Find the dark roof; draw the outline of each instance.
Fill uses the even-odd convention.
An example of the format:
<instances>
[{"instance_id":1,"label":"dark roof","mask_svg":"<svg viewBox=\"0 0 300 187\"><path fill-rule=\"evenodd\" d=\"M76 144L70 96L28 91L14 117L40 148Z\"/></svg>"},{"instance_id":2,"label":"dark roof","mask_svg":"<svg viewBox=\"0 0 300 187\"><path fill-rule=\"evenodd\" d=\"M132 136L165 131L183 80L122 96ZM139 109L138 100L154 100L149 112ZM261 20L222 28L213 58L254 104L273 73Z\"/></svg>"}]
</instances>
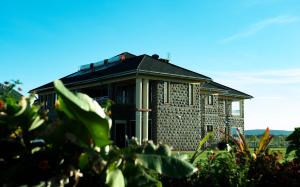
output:
<instances>
[{"instance_id":1,"label":"dark roof","mask_svg":"<svg viewBox=\"0 0 300 187\"><path fill-rule=\"evenodd\" d=\"M242 92L226 86L213 81L208 81L210 82L206 82L201 86L205 89L213 91L213 90L221 93L221 95L230 96L239 97L245 99L250 99L254 97L252 96Z\"/></svg>"},{"instance_id":2,"label":"dark roof","mask_svg":"<svg viewBox=\"0 0 300 187\"><path fill-rule=\"evenodd\" d=\"M84 65L88 69L81 70L64 77L60 79L65 84L75 85L95 82L101 80L105 80L119 77L123 76L136 75L145 75L164 76L170 78L177 78L194 81L204 81L203 88L206 89L216 91L225 95L239 98L248 99L253 98L252 96L231 88L215 82L210 78L206 76L172 64L167 60L163 59L159 59L158 55L149 56L145 54L138 56L125 52L117 55L111 59L122 56L121 55L125 56L125 59L120 59L112 63L107 63L98 67L95 67L95 69L89 69L89 65ZM53 88L53 84L52 82L39 87L32 90L30 92L47 90Z\"/></svg>"},{"instance_id":3,"label":"dark roof","mask_svg":"<svg viewBox=\"0 0 300 187\"><path fill-rule=\"evenodd\" d=\"M164 75L168 76L172 76L176 77L196 79L205 80L211 80L211 78L195 72L189 70L170 63L171 62L164 62L147 55L144 55L144 58L142 62L139 66L138 69L139 73L156 74Z\"/></svg>"},{"instance_id":4,"label":"dark roof","mask_svg":"<svg viewBox=\"0 0 300 187\"><path fill-rule=\"evenodd\" d=\"M85 71L79 71L62 78L59 80L62 80L64 84L83 84L89 82L94 82L98 80L108 79L123 76L143 74L148 75L159 75L169 77L179 78L193 80L211 80L211 78L186 69L180 67L175 65L168 62L163 62L160 60L150 56L146 55L135 56L129 53L123 53L119 55L125 54L127 59L117 61L113 63L102 66L99 70L96 69L92 72L91 70ZM54 86L52 82L36 88L30 91L30 92L43 90L50 89Z\"/></svg>"}]
</instances>

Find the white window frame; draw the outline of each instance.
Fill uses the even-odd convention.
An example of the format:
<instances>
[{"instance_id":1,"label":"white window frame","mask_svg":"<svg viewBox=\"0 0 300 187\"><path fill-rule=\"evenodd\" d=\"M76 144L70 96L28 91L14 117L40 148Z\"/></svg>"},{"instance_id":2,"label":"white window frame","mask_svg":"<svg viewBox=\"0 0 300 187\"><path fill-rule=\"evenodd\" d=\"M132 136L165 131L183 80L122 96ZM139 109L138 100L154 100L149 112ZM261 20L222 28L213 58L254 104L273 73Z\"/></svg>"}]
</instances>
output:
<instances>
[{"instance_id":1,"label":"white window frame","mask_svg":"<svg viewBox=\"0 0 300 187\"><path fill-rule=\"evenodd\" d=\"M232 101L231 104L231 115L234 116L241 116L241 101ZM237 110L234 110L234 103L235 103L239 104L238 105L237 104L238 108Z\"/></svg>"},{"instance_id":2,"label":"white window frame","mask_svg":"<svg viewBox=\"0 0 300 187\"><path fill-rule=\"evenodd\" d=\"M193 105L194 103L194 88L193 84L189 84L188 92L189 96L188 94L189 101L189 105Z\"/></svg>"},{"instance_id":3,"label":"white window frame","mask_svg":"<svg viewBox=\"0 0 300 187\"><path fill-rule=\"evenodd\" d=\"M126 89L123 89L122 92L122 104L126 104Z\"/></svg>"},{"instance_id":4,"label":"white window frame","mask_svg":"<svg viewBox=\"0 0 300 187\"><path fill-rule=\"evenodd\" d=\"M170 83L166 81L163 83L163 102L166 103L170 103Z\"/></svg>"},{"instance_id":5,"label":"white window frame","mask_svg":"<svg viewBox=\"0 0 300 187\"><path fill-rule=\"evenodd\" d=\"M212 105L215 103L213 102L214 96L212 95L208 95L207 98L207 103L208 105Z\"/></svg>"}]
</instances>

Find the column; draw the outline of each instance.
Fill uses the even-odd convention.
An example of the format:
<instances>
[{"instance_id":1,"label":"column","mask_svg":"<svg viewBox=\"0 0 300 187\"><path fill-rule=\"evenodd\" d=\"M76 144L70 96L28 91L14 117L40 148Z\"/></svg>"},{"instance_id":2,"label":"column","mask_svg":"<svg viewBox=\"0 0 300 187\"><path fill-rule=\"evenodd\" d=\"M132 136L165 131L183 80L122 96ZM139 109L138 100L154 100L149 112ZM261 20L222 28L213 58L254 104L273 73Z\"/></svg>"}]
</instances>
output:
<instances>
[{"instance_id":1,"label":"column","mask_svg":"<svg viewBox=\"0 0 300 187\"><path fill-rule=\"evenodd\" d=\"M241 100L240 103L240 115L243 119L244 117L244 100Z\"/></svg>"},{"instance_id":2,"label":"column","mask_svg":"<svg viewBox=\"0 0 300 187\"><path fill-rule=\"evenodd\" d=\"M136 80L136 98L136 110L137 108L136 115L136 124L135 129L136 133L135 135L138 140L139 143L141 143L142 137L142 114L140 110L142 107L142 79L138 78Z\"/></svg>"},{"instance_id":3,"label":"column","mask_svg":"<svg viewBox=\"0 0 300 187\"><path fill-rule=\"evenodd\" d=\"M143 112L143 119L142 117L143 123L143 140L148 140L148 129L149 113L148 111L149 107L149 81L148 79L144 79L143 81L142 88L143 93L143 97L142 101L143 109L147 110Z\"/></svg>"}]
</instances>

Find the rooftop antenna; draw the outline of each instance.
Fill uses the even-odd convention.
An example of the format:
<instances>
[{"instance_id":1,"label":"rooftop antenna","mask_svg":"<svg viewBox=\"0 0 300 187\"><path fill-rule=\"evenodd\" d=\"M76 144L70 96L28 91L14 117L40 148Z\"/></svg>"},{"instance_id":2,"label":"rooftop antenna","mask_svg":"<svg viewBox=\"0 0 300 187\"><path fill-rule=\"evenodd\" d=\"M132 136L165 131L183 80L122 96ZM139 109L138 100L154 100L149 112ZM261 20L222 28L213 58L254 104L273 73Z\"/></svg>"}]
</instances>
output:
<instances>
[{"instance_id":1,"label":"rooftop antenna","mask_svg":"<svg viewBox=\"0 0 300 187\"><path fill-rule=\"evenodd\" d=\"M170 61L171 59L171 55L169 51L167 54L167 60Z\"/></svg>"}]
</instances>

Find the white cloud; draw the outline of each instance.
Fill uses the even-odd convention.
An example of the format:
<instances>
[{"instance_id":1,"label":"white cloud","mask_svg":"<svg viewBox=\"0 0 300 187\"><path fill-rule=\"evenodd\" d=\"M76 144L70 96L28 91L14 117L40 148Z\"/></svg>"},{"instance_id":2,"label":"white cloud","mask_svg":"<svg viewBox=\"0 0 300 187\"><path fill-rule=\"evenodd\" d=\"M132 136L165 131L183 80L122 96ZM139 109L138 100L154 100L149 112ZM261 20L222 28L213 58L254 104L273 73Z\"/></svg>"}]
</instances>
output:
<instances>
[{"instance_id":1,"label":"white cloud","mask_svg":"<svg viewBox=\"0 0 300 187\"><path fill-rule=\"evenodd\" d=\"M270 127L272 129L293 130L297 126L299 126L300 122L300 117L298 113L298 107L300 103L298 98L292 98L288 97L280 100L258 99L255 98L251 100L247 100L245 103L245 129L253 129Z\"/></svg>"},{"instance_id":2,"label":"white cloud","mask_svg":"<svg viewBox=\"0 0 300 187\"><path fill-rule=\"evenodd\" d=\"M243 38L245 38L255 34L262 30L271 26L276 25L292 23L298 21L298 17L292 16L276 16L278 17L269 18L258 22L252 25L247 29L241 32L239 32L223 39L222 38L221 43L226 43Z\"/></svg>"}]
</instances>

